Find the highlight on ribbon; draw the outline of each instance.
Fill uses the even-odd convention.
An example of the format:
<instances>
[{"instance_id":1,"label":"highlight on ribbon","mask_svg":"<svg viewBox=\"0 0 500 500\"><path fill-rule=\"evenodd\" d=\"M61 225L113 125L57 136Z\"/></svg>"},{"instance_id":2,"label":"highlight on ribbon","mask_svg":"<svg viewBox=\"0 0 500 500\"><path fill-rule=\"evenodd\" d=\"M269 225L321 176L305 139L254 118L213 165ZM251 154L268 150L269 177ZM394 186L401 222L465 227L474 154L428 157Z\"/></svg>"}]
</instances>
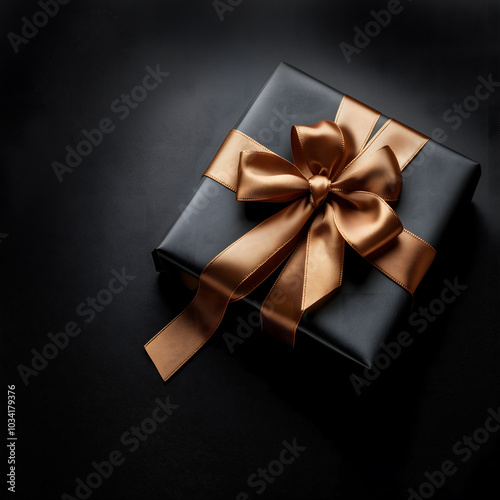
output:
<instances>
[{"instance_id":1,"label":"highlight on ribbon","mask_svg":"<svg viewBox=\"0 0 500 500\"><path fill-rule=\"evenodd\" d=\"M323 120L311 126L292 126L291 143L293 163L279 156L237 130L231 130L205 175L236 192L237 201L284 203L283 209L266 219L215 257L202 271L196 296L186 309L146 344L145 349L165 381L200 349L216 330L229 303L243 298L259 285L285 261L284 266L261 308L262 329L289 345L294 346L296 329L305 311L328 296L342 284L345 243L387 276L412 294L433 261L435 250L423 240L405 229L391 205L399 199L402 183L401 172L427 141L426 137L393 120L388 121L370 138L380 115L370 108L345 95L334 122ZM286 286L289 276L301 276L301 286L292 288ZM278 306L269 299L278 289L285 298ZM322 258L320 266L316 265L318 255Z\"/></svg>"}]
</instances>

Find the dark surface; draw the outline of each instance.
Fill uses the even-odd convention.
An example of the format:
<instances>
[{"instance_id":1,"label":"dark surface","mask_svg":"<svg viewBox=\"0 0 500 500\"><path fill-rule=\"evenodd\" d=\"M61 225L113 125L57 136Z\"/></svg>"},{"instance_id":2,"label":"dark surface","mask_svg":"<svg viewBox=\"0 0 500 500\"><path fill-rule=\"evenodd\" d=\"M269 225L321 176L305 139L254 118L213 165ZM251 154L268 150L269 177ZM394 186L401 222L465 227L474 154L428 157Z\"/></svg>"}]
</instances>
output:
<instances>
[{"instance_id":1,"label":"dark surface","mask_svg":"<svg viewBox=\"0 0 500 500\"><path fill-rule=\"evenodd\" d=\"M444 121L445 112L474 93L480 75L499 81L498 2L402 2L403 10L348 64L338 44L353 43L355 26L362 28L388 2L275 1L245 0L220 21L211 1L73 1L68 4L15 55L6 33L21 31L23 15L31 19L40 8L33 2L9 1L2 4L2 72L0 237L4 384L16 384L16 494L23 499L75 497L76 478L85 479L93 470L92 463L105 461L115 449L126 459L91 495L90 499L232 499L245 490L251 498L404 499L447 459L458 467L432 498L455 499L486 498L490 487L498 490L500 432L492 432L466 462L453 451L455 443L484 426L490 408L500 407L498 284L499 224L498 89L459 123ZM234 307L212 341L171 381L164 384L141 346L187 304L188 295L172 276L158 277L149 254L185 206L213 154L272 70L283 60L430 136L438 126L447 134L444 144L481 163L484 172L470 208L447 238L442 254L416 299L416 310L439 298L445 279L467 285L467 289L426 327L403 325L415 342L357 397L349 377L353 367L309 343L293 353L257 330L231 353L221 333L237 333L240 308ZM60 184L50 164L64 161L66 146L77 147L83 129L92 130L106 116L117 126ZM31 364L32 349L39 351L70 321L77 322L82 331L25 386L18 369ZM111 108L112 102L141 82L149 65L171 74L123 121ZM77 311L79 304L96 295L123 266L134 278L89 324ZM285 440L307 448L260 494L246 482L250 475L279 458ZM123 435L152 415L158 397L180 406L134 452Z\"/></svg>"}]
</instances>

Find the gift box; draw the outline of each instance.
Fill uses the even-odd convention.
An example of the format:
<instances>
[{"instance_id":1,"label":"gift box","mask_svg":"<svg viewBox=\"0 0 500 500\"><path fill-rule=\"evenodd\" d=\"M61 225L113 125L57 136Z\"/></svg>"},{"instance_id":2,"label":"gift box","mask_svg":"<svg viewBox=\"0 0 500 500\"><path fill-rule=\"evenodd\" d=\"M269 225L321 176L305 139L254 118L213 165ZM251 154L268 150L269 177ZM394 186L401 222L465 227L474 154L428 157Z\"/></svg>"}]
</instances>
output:
<instances>
[{"instance_id":1,"label":"gift box","mask_svg":"<svg viewBox=\"0 0 500 500\"><path fill-rule=\"evenodd\" d=\"M235 193L237 181L247 181L248 190L252 190L251 168L262 168L250 164L267 154L273 162L271 152L291 162L301 153L291 151L291 130L294 125L322 127L345 143L344 137L331 122L343 112L344 131L357 121L356 113L360 110L372 120L362 146L379 139L388 128L389 118L363 105L288 64L281 63L269 78L235 126L238 137L230 136L233 142L243 138L242 150L257 149L262 155L246 152L247 173L238 172L237 166L224 164L228 146L224 144L201 180L197 189L185 209L153 253L153 259L158 272L176 269L198 278L213 259L261 223L273 217L288 204L286 199L237 201ZM334 243L341 249L343 265L339 272L342 284L319 301L309 300L314 305L290 318L297 323L286 340L308 336L362 365L369 368L401 315L411 309L413 285L406 286L389 271L385 271L384 255L372 248L368 254L350 241L349 228L337 221L342 234L349 244ZM480 175L479 164L394 121L390 127L400 127L387 146L382 140L376 155L386 154L388 162L408 157L407 164L401 166L402 185L397 201L387 198L405 230L433 248L438 248L440 239L461 204L470 201ZM160 337L155 337L145 346L164 380L207 340L201 339L186 348L181 344L191 341L180 331L175 333L177 340L149 350ZM269 292L299 245L295 241L268 277L248 294L240 294L250 310L261 311L264 301L273 302ZM318 208L323 199L320 175L318 188L310 183L312 210ZM331 266L329 261L309 275L317 284L328 278ZM161 357L175 356L181 360L166 374L158 367ZM402 134L412 137L412 153L408 155L398 136L400 129ZM198 311L190 312L188 307L185 313L192 316L191 325L205 322ZM315 283L308 282L310 293L303 285L302 307L307 294L314 294ZM344 203L344 211L349 212L353 201L339 199L336 210ZM343 190L332 181L328 181L329 188L341 195ZM286 287L277 302L289 300ZM278 307L280 315L288 315L286 304ZM314 142L317 128L312 128L310 143ZM244 251L240 257L247 260L252 254ZM294 139L299 145L303 128ZM269 330L273 330L273 319L270 313ZM350 160L361 152L357 150L351 152ZM217 321L206 328L216 328ZM425 257L427 267L432 259ZM309 252L309 243L303 247Z\"/></svg>"}]
</instances>

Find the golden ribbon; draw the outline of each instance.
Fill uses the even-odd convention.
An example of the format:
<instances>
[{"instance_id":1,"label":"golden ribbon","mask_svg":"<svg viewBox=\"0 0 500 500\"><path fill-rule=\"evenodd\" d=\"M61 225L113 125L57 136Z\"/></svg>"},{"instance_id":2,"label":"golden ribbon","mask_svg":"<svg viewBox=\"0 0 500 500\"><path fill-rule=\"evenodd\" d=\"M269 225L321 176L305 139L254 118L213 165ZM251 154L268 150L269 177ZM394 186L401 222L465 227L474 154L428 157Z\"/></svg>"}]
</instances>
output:
<instances>
[{"instance_id":1,"label":"golden ribbon","mask_svg":"<svg viewBox=\"0 0 500 500\"><path fill-rule=\"evenodd\" d=\"M217 255L201 273L197 294L188 307L146 344L145 349L165 381L200 349L219 326L229 302L239 300L248 294L289 258L261 308L262 328L290 345L294 345L296 328L304 312L341 286L345 242L378 269L412 294L433 261L435 250L422 239L406 230L389 204L398 200L402 185L401 171L427 142L426 137L393 120L388 120L369 142L368 140L381 114L347 96L342 101L335 122L324 120L310 126L292 126L291 144L294 163L287 161L237 130L231 131L205 174L236 192L238 201L287 202L285 208L265 220ZM284 299L277 303L271 298L278 290ZM298 278L300 286L289 287L290 280Z\"/></svg>"}]
</instances>

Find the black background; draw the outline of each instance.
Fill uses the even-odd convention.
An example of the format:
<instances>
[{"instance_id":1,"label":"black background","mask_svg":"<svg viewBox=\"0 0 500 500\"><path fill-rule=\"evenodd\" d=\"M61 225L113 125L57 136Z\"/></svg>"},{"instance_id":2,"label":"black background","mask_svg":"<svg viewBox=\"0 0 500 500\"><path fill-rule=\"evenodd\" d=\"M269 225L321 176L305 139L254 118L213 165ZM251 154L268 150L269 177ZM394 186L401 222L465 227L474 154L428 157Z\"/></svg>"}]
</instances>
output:
<instances>
[{"instance_id":1,"label":"black background","mask_svg":"<svg viewBox=\"0 0 500 500\"><path fill-rule=\"evenodd\" d=\"M71 1L15 54L6 34L21 33L23 15L31 19L40 8L34 1L2 2L1 29L1 173L0 253L4 384L16 384L16 496L23 499L58 499L65 493L75 496L76 478L86 479L94 461L105 461L113 450L121 451L126 460L91 494L91 499L232 499L245 490L251 498L317 499L404 499L425 480L424 472L438 470L445 460L454 460L458 469L432 497L451 499L485 498L490 487L498 491L499 433L493 433L465 464L452 450L455 443L485 424L488 409L500 407L498 284L499 223L499 89L453 131L442 115L474 92L480 75L499 81L499 4L494 0L439 2L401 0L403 10L348 63L338 44L353 43L354 30L372 19L370 11L386 8L387 1L296 1L244 0L220 20L211 0ZM348 377L355 368L327 351L306 344L293 352L257 331L231 354L220 333L236 333L241 308L233 307L214 338L176 377L163 384L142 345L187 305L188 298L172 277L158 278L149 253L180 213L217 148L276 65L283 60L428 135L438 126L448 134L444 144L482 163L483 174L471 206L462 214L416 298L416 308L438 298L445 279L457 279L468 288L358 397ZM64 161L66 145L77 146L83 129L93 129L107 116L117 128L60 183L50 164ZM83 331L25 386L17 366L31 366L32 349L43 350L49 332L60 332L68 321L76 321ZM141 82L149 64L171 74L123 121L110 108L112 102ZM75 312L78 305L107 286L113 271L123 269L135 278L89 324ZM151 416L157 399L167 397L180 407L132 453L121 441L122 434ZM246 482L250 475L279 457L284 439L307 448L260 494Z\"/></svg>"}]
</instances>

